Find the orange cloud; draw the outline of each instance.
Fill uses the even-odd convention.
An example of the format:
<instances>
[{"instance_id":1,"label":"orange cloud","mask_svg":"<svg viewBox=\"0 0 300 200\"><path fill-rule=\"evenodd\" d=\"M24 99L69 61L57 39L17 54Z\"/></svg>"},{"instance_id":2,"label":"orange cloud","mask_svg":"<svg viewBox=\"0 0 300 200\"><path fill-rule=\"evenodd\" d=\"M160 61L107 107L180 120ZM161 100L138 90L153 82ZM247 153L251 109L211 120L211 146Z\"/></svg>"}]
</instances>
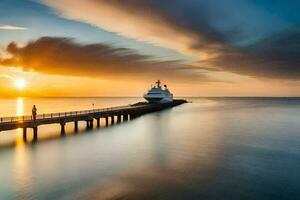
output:
<instances>
[{"instance_id":1,"label":"orange cloud","mask_svg":"<svg viewBox=\"0 0 300 200\"><path fill-rule=\"evenodd\" d=\"M200 80L207 79L205 75L200 72L197 74L192 71L190 66L181 63L177 61L157 61L152 57L140 54L129 49L123 48L113 48L106 44L96 43L98 44L80 44L69 38L51 37L43 37L28 43L24 47L19 47L16 43L12 42L7 46L6 51L11 57L3 59L0 58L0 65L7 66L17 66L26 71L34 71L49 74L75 76L81 76L99 78L115 77L142 79L155 79L162 74L167 74L168 78L187 80Z\"/></svg>"}]
</instances>

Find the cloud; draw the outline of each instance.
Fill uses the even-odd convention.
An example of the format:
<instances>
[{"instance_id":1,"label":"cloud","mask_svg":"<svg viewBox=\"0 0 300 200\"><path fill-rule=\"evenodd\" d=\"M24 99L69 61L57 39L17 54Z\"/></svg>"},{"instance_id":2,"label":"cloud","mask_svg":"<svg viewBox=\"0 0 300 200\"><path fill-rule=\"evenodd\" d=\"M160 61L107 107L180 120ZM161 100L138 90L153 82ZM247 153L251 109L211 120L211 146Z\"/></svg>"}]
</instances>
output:
<instances>
[{"instance_id":1,"label":"cloud","mask_svg":"<svg viewBox=\"0 0 300 200\"><path fill-rule=\"evenodd\" d=\"M0 30L11 30L18 31L27 30L27 28L23 27L14 26L10 25L2 25L1 27L0 25Z\"/></svg>"},{"instance_id":2,"label":"cloud","mask_svg":"<svg viewBox=\"0 0 300 200\"><path fill-rule=\"evenodd\" d=\"M5 74L0 74L0 78L4 79L8 79L13 80L13 77L9 75Z\"/></svg>"},{"instance_id":3,"label":"cloud","mask_svg":"<svg viewBox=\"0 0 300 200\"><path fill-rule=\"evenodd\" d=\"M185 54L196 56L200 59L193 64L196 68L238 73L242 75L248 75L259 78L300 79L299 71L300 63L297 55L300 48L299 41L300 35L297 29L289 29L292 25L266 9L260 7L251 1L244 0L231 2L226 2L226 6L216 0L205 1L193 0L109 0L80 0L76 1L68 0L53 1L49 0L40 0L45 4L55 9L58 14L66 18L91 24L109 31L116 32L124 36L144 41L153 42L165 47L174 49ZM284 42L284 49L280 42ZM237 15L236 9L240 11Z\"/></svg>"},{"instance_id":4,"label":"cloud","mask_svg":"<svg viewBox=\"0 0 300 200\"><path fill-rule=\"evenodd\" d=\"M114 77L133 78L137 79L142 78L156 78L162 74L168 75L168 78L185 79L203 79L206 77L200 73L196 74L191 72L190 67L177 61L161 61L149 56L140 54L132 50L124 48L114 48L107 44L100 43L90 44L84 44L76 43L72 38L56 37L43 37L34 41L28 42L24 47L19 47L16 43L12 42L7 46L6 51L11 57L7 58L0 58L0 65L7 66L15 66L20 67L26 71L31 71L31 70L48 74L55 74L73 76L82 76L98 78L101 77Z\"/></svg>"},{"instance_id":5,"label":"cloud","mask_svg":"<svg viewBox=\"0 0 300 200\"><path fill-rule=\"evenodd\" d=\"M169 6L169 1L165 0L161 1L155 0L126 0L126 2L117 0L108 1L104 0L95 1L91 0L83 1L81 0L77 1L63 0L55 1L43 0L44 3L56 9L64 17L92 24L110 31L119 33L127 37L135 38L139 40L153 42L162 46L179 50L182 52L204 57L215 52L215 48L222 48L222 44L217 41L219 37L206 21L205 14L201 14L198 10L193 9L193 1L172 1L172 6ZM193 19L202 19L200 22ZM208 34L202 34L203 31Z\"/></svg>"},{"instance_id":6,"label":"cloud","mask_svg":"<svg viewBox=\"0 0 300 200\"><path fill-rule=\"evenodd\" d=\"M277 34L265 39L260 40L255 43L244 48L234 49L224 52L219 56L208 61L200 61L198 64L202 66L210 65L220 69L240 74L244 74L255 77L260 77L282 79L300 80L300 30L290 30Z\"/></svg>"}]
</instances>

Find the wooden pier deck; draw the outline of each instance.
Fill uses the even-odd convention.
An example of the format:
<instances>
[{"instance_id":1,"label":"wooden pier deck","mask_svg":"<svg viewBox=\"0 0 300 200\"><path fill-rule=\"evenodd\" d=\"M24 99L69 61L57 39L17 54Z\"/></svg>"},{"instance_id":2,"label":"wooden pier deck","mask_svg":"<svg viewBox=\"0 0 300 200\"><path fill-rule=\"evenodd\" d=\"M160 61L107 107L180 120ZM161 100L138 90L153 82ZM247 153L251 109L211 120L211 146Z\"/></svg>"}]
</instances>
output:
<instances>
[{"instance_id":1,"label":"wooden pier deck","mask_svg":"<svg viewBox=\"0 0 300 200\"><path fill-rule=\"evenodd\" d=\"M61 134L64 135L65 133L65 127L66 123L74 122L74 130L78 132L78 121L86 121L87 128L94 128L94 121L96 121L98 129L100 126L100 119L105 119L106 126L127 121L147 113L158 111L168 108L176 106L187 102L184 100L175 100L172 102L163 104L159 104L139 103L132 105L115 107L98 109L79 111L67 112L44 114L38 114L35 121L32 116L3 117L0 118L0 131L6 131L21 128L23 129L23 137L26 141L27 133L27 129L32 127L33 131L33 139L37 141L38 135L38 126L50 124L60 124L61 128Z\"/></svg>"}]
</instances>

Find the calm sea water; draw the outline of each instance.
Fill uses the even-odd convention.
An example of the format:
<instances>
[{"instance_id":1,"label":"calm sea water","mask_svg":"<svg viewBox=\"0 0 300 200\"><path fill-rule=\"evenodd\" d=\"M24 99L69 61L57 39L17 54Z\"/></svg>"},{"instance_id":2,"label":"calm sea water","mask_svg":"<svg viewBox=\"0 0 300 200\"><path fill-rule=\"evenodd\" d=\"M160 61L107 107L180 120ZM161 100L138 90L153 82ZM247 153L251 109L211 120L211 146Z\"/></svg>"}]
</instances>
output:
<instances>
[{"instance_id":1,"label":"calm sea water","mask_svg":"<svg viewBox=\"0 0 300 200\"><path fill-rule=\"evenodd\" d=\"M85 131L83 122L80 133L74 135L72 124L68 125L66 137L60 138L59 125L47 126L39 128L39 142L34 144L29 141L26 145L22 140L21 130L0 133L0 199L144 199L247 199L300 199L300 98L193 98L191 103L182 105L165 111L148 114L127 123L110 127ZM0 116L30 114L31 105L37 104L38 113L90 109L93 103L98 107L130 104L142 100L135 98L76 98L28 99L0 99Z\"/></svg>"}]
</instances>

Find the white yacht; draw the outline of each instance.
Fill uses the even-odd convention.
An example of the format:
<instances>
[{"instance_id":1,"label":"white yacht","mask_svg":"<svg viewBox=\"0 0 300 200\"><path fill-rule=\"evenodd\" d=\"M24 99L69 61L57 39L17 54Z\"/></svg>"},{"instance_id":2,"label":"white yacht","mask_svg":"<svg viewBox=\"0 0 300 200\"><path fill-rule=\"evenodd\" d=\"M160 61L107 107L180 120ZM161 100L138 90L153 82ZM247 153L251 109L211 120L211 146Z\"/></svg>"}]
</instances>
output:
<instances>
[{"instance_id":1,"label":"white yacht","mask_svg":"<svg viewBox=\"0 0 300 200\"><path fill-rule=\"evenodd\" d=\"M161 85L161 81L159 79L156 83L156 85L149 90L144 96L144 97L148 102L153 103L165 103L172 102L173 100L173 94L168 90L167 85L164 85L162 89Z\"/></svg>"}]
</instances>

